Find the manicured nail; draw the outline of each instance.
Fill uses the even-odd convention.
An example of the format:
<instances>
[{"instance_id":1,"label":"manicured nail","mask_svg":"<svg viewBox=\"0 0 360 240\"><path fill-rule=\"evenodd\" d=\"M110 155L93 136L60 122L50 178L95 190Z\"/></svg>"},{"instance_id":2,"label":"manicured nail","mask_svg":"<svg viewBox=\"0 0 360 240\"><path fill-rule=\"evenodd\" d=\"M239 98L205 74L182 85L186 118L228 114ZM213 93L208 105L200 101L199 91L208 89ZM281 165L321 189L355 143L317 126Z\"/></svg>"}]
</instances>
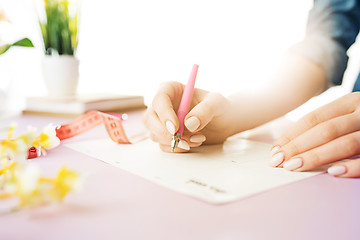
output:
<instances>
[{"instance_id":1,"label":"manicured nail","mask_svg":"<svg viewBox=\"0 0 360 240\"><path fill-rule=\"evenodd\" d=\"M275 167L282 163L284 159L284 154L283 152L279 152L273 156L272 157L269 163L269 164L271 167Z\"/></svg>"},{"instance_id":2,"label":"manicured nail","mask_svg":"<svg viewBox=\"0 0 360 240\"><path fill-rule=\"evenodd\" d=\"M294 158L289 160L283 164L283 168L290 171L293 170L294 170L302 166L303 164L303 162L301 158Z\"/></svg>"},{"instance_id":3,"label":"manicured nail","mask_svg":"<svg viewBox=\"0 0 360 240\"><path fill-rule=\"evenodd\" d=\"M190 150L190 146L189 145L186 141L182 140L181 139L178 145L179 148L186 150Z\"/></svg>"},{"instance_id":4,"label":"manicured nail","mask_svg":"<svg viewBox=\"0 0 360 240\"><path fill-rule=\"evenodd\" d=\"M205 141L206 139L206 137L202 134L194 134L196 135L192 135L189 139L191 142L196 143L200 143Z\"/></svg>"},{"instance_id":5,"label":"manicured nail","mask_svg":"<svg viewBox=\"0 0 360 240\"><path fill-rule=\"evenodd\" d=\"M169 131L171 135L174 135L175 133L175 127L173 123L169 120L167 120L166 123L166 127L168 131Z\"/></svg>"},{"instance_id":6,"label":"manicured nail","mask_svg":"<svg viewBox=\"0 0 360 240\"><path fill-rule=\"evenodd\" d=\"M271 157L273 155L280 150L280 147L278 146L276 146L272 148L271 151Z\"/></svg>"},{"instance_id":7,"label":"manicured nail","mask_svg":"<svg viewBox=\"0 0 360 240\"><path fill-rule=\"evenodd\" d=\"M346 167L344 166L330 166L332 167L328 168L327 172L331 175L335 176L344 174L345 172L346 174Z\"/></svg>"},{"instance_id":8,"label":"manicured nail","mask_svg":"<svg viewBox=\"0 0 360 240\"><path fill-rule=\"evenodd\" d=\"M190 117L190 118L186 120L185 125L189 131L194 132L200 125L200 120L196 117Z\"/></svg>"}]
</instances>

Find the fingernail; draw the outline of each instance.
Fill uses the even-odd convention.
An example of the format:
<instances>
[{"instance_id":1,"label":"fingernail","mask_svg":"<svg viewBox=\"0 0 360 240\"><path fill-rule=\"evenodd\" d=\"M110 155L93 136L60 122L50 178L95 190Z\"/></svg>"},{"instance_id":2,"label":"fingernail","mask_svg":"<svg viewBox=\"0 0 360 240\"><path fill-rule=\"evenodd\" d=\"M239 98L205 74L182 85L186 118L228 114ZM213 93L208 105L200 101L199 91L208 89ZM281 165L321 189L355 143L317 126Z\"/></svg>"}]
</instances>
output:
<instances>
[{"instance_id":1,"label":"fingernail","mask_svg":"<svg viewBox=\"0 0 360 240\"><path fill-rule=\"evenodd\" d=\"M200 120L196 117L190 117L190 118L186 120L185 125L189 131L194 132L200 125Z\"/></svg>"},{"instance_id":2,"label":"fingernail","mask_svg":"<svg viewBox=\"0 0 360 240\"><path fill-rule=\"evenodd\" d=\"M192 135L189 139L191 142L196 143L204 142L206 139L206 137L202 134L195 134L197 135Z\"/></svg>"},{"instance_id":3,"label":"fingernail","mask_svg":"<svg viewBox=\"0 0 360 240\"><path fill-rule=\"evenodd\" d=\"M280 152L278 153L273 156L272 157L269 163L269 164L271 167L275 167L282 163L284 159L284 153L282 152Z\"/></svg>"},{"instance_id":4,"label":"fingernail","mask_svg":"<svg viewBox=\"0 0 360 240\"><path fill-rule=\"evenodd\" d=\"M328 168L327 172L331 175L335 176L344 174L345 172L346 174L346 167L344 166L330 166L332 167Z\"/></svg>"},{"instance_id":5,"label":"fingernail","mask_svg":"<svg viewBox=\"0 0 360 240\"><path fill-rule=\"evenodd\" d=\"M290 171L293 170L294 170L302 166L303 162L301 158L294 158L292 159L291 159L287 161L283 164L283 168Z\"/></svg>"},{"instance_id":6,"label":"fingernail","mask_svg":"<svg viewBox=\"0 0 360 240\"><path fill-rule=\"evenodd\" d=\"M174 135L175 133L175 127L173 123L169 120L166 121L166 126L167 130L171 133L170 134Z\"/></svg>"},{"instance_id":7,"label":"fingernail","mask_svg":"<svg viewBox=\"0 0 360 240\"><path fill-rule=\"evenodd\" d=\"M278 146L276 146L272 148L271 151L271 155L273 155L280 150L280 147Z\"/></svg>"},{"instance_id":8,"label":"fingernail","mask_svg":"<svg viewBox=\"0 0 360 240\"><path fill-rule=\"evenodd\" d=\"M182 140L181 139L178 145L179 148L186 150L190 150L190 146L189 145L186 141Z\"/></svg>"}]
</instances>

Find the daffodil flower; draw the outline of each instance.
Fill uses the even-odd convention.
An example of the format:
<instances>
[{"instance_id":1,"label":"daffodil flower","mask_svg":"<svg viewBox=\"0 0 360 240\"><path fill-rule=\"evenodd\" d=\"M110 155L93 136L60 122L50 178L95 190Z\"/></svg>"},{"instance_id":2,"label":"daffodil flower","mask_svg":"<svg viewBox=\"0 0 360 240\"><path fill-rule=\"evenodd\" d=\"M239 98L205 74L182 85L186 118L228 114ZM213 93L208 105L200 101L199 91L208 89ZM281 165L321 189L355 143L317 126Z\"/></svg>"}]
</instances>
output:
<instances>
[{"instance_id":1,"label":"daffodil flower","mask_svg":"<svg viewBox=\"0 0 360 240\"><path fill-rule=\"evenodd\" d=\"M2 165L5 166L8 159L11 159L20 163L24 163L27 158L27 152L28 150L32 145L35 138L35 133L32 129L28 129L28 132L19 136L19 137L15 139L11 139L13 135L16 128L16 124L11 124L9 128L8 127L7 139L0 141L0 153Z\"/></svg>"},{"instance_id":2,"label":"daffodil flower","mask_svg":"<svg viewBox=\"0 0 360 240\"><path fill-rule=\"evenodd\" d=\"M50 149L59 145L60 141L56 134L56 126L50 124L44 128L40 135L36 136L36 129L32 127L28 127L27 132L12 140L16 128L16 124L11 124L7 129L7 138L4 140L0 140L0 158L1 162L0 175L0 199L15 198L19 198L19 207L27 207L36 206L52 202L61 202L70 191L77 189L80 184L80 180L79 176L76 172L69 170L65 167L61 168L56 177L50 178L42 176L40 170L36 165L26 163L27 154L30 147L35 147L41 151L45 156L45 149Z\"/></svg>"},{"instance_id":3,"label":"daffodil flower","mask_svg":"<svg viewBox=\"0 0 360 240\"><path fill-rule=\"evenodd\" d=\"M33 146L41 150L41 151L43 155L46 155L46 151L43 149L50 149L55 147L59 145L60 144L60 140L56 135L56 129L57 127L51 124L49 124L49 125L45 127L40 135L34 139L33 144Z\"/></svg>"},{"instance_id":4,"label":"daffodil flower","mask_svg":"<svg viewBox=\"0 0 360 240\"><path fill-rule=\"evenodd\" d=\"M9 181L9 174L12 178L14 177L13 172L14 167L16 166L16 162L13 161L9 164L5 164L0 170L0 177L1 175L0 182L0 187L3 187L5 182Z\"/></svg>"},{"instance_id":5,"label":"daffodil flower","mask_svg":"<svg viewBox=\"0 0 360 240\"><path fill-rule=\"evenodd\" d=\"M55 178L48 178L41 175L39 168L34 165L29 165L24 168L15 170L15 176L12 182L9 182L2 193L0 191L0 199L15 197L19 198L19 207L26 207L37 206L52 202L61 202L69 192L75 189L79 186L79 176L76 172L68 170L66 167L62 167Z\"/></svg>"},{"instance_id":6,"label":"daffodil flower","mask_svg":"<svg viewBox=\"0 0 360 240\"><path fill-rule=\"evenodd\" d=\"M32 206L39 205L45 202L41 187L39 183L40 175L41 177L39 168L33 165L28 165L23 169L19 169L15 171L15 183L14 183L16 187L14 192L14 196L18 197L20 202L19 205L22 206Z\"/></svg>"},{"instance_id":7,"label":"daffodil flower","mask_svg":"<svg viewBox=\"0 0 360 240\"><path fill-rule=\"evenodd\" d=\"M49 189L49 193L52 197L52 199L56 201L60 201L71 191L75 189L78 189L80 184L79 177L79 176L76 172L69 170L64 166L60 170L55 178L51 179L52 178L41 178L40 181L44 183L48 183L53 185L53 187Z\"/></svg>"},{"instance_id":8,"label":"daffodil flower","mask_svg":"<svg viewBox=\"0 0 360 240\"><path fill-rule=\"evenodd\" d=\"M40 195L42 191L39 191L39 185L40 171L35 165L29 165L24 168L19 168L14 170L14 176L12 180L7 183L3 189L3 191L0 195L0 199L8 198L13 197L19 197L19 206L32 205L37 205L42 198Z\"/></svg>"}]
</instances>

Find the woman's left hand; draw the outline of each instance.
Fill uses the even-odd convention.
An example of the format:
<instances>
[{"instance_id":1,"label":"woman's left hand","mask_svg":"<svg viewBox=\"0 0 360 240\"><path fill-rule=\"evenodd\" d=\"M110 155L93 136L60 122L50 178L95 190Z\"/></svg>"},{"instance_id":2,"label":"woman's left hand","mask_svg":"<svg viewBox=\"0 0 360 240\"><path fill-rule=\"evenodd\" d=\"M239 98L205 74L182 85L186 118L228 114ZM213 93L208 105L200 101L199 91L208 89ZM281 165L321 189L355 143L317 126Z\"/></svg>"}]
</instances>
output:
<instances>
[{"instance_id":1,"label":"woman's left hand","mask_svg":"<svg viewBox=\"0 0 360 240\"><path fill-rule=\"evenodd\" d=\"M275 143L272 149L272 158L269 164L273 167L282 167L288 170L295 171L304 171L311 170L324 165L335 163L328 170L329 174L340 177L360 177L360 92L354 92L346 95L306 115L280 137Z\"/></svg>"}]
</instances>

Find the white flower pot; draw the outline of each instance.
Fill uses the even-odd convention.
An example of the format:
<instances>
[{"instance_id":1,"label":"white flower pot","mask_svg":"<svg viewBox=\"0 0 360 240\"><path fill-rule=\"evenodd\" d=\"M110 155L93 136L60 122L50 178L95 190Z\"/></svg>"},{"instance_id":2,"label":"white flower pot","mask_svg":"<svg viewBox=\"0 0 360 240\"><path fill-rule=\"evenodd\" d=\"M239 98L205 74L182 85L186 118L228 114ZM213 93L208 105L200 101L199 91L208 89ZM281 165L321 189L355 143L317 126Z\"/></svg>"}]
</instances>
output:
<instances>
[{"instance_id":1,"label":"white flower pot","mask_svg":"<svg viewBox=\"0 0 360 240\"><path fill-rule=\"evenodd\" d=\"M76 57L67 55L49 56L46 55L42 62L42 67L43 75L46 87L48 91L48 95L51 97L68 97L75 96L76 94L79 78L79 61Z\"/></svg>"}]
</instances>

